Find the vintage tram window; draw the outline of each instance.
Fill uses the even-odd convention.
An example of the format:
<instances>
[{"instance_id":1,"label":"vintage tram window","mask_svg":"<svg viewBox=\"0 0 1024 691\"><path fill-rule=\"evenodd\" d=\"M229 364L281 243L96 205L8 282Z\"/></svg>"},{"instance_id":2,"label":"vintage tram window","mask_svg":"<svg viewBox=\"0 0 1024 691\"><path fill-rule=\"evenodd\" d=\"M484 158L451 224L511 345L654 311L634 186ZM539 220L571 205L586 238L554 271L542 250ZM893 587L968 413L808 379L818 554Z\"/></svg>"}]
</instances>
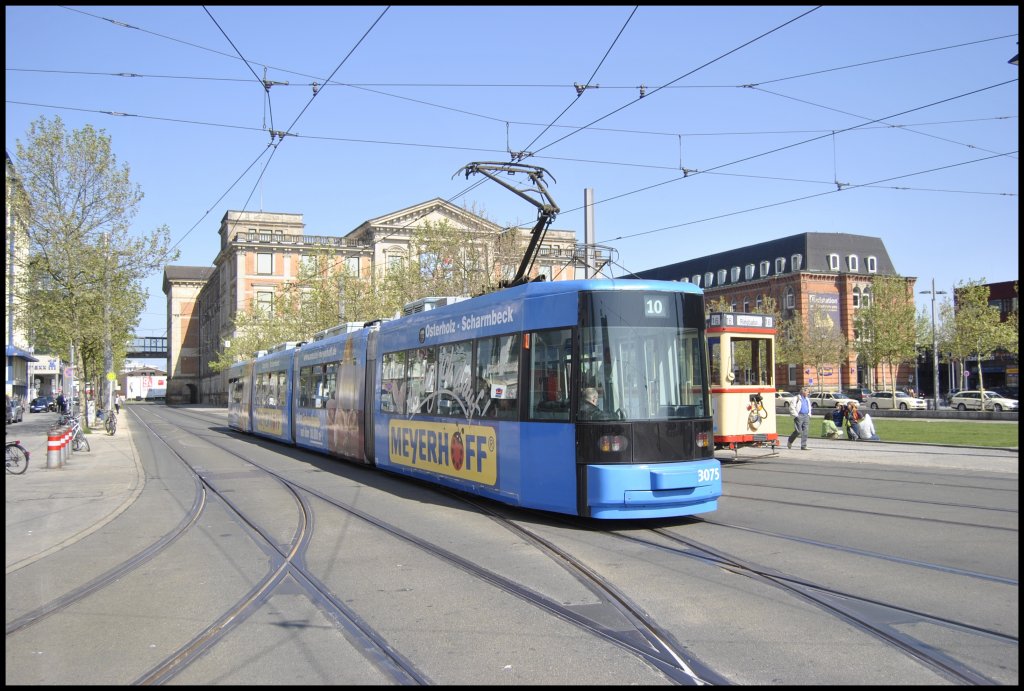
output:
<instances>
[{"instance_id":1,"label":"vintage tram window","mask_svg":"<svg viewBox=\"0 0 1024 691\"><path fill-rule=\"evenodd\" d=\"M510 335L482 338L477 342L476 361L476 377L475 408L474 415L504 419L514 419L518 417L517 412L519 372L520 338L517 333Z\"/></svg>"},{"instance_id":2,"label":"vintage tram window","mask_svg":"<svg viewBox=\"0 0 1024 691\"><path fill-rule=\"evenodd\" d=\"M549 331L533 332L528 335L529 340L528 359L530 389L528 393L529 415L530 419L568 421L570 417L570 385L573 380L572 373L572 329L558 329Z\"/></svg>"},{"instance_id":3,"label":"vintage tram window","mask_svg":"<svg viewBox=\"0 0 1024 691\"><path fill-rule=\"evenodd\" d=\"M406 373L406 365L407 355L405 351L385 353L382 360L381 407L382 412L399 413L405 413Z\"/></svg>"},{"instance_id":4,"label":"vintage tram window","mask_svg":"<svg viewBox=\"0 0 1024 691\"><path fill-rule=\"evenodd\" d=\"M437 414L458 417L470 417L475 387L473 379L472 360L472 341L465 341L457 343L442 345L438 352L438 367L439 385L437 401Z\"/></svg>"}]
</instances>

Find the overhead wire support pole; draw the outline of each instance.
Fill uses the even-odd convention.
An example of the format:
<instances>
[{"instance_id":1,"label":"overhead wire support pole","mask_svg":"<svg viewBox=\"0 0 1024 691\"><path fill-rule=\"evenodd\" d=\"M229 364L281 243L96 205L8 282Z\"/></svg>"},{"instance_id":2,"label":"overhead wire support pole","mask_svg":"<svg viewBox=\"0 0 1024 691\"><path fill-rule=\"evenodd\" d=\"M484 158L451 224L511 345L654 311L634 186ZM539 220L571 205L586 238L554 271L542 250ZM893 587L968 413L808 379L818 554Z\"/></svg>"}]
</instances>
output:
<instances>
[{"instance_id":1,"label":"overhead wire support pole","mask_svg":"<svg viewBox=\"0 0 1024 691\"><path fill-rule=\"evenodd\" d=\"M515 163L485 162L473 162L458 171L454 175L464 171L467 179L472 173L480 173L493 180L529 202L538 208L538 220L531 233L531 238L521 263L514 277L507 282L503 281L501 287L511 287L529 282L527 275L535 260L542 240L548 228L560 210L548 191L543 181L543 176L551 174L541 167ZM493 173L502 172L511 175L524 172L536 189L524 191L513 186ZM529 196L530 193L538 195L539 200Z\"/></svg>"}]
</instances>

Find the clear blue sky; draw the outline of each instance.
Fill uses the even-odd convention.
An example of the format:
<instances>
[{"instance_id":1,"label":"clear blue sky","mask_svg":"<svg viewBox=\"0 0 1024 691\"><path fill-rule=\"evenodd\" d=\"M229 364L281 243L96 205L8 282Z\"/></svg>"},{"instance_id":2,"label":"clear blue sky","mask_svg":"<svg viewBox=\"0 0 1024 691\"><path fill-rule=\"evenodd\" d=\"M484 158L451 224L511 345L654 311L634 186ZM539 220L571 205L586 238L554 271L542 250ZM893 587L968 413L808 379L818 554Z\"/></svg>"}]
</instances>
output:
<instances>
[{"instance_id":1,"label":"clear blue sky","mask_svg":"<svg viewBox=\"0 0 1024 691\"><path fill-rule=\"evenodd\" d=\"M937 7L428 7L6 7L6 148L13 158L32 121L59 116L70 131L90 124L110 134L115 152L146 194L134 227L142 234L166 223L181 254L175 264L211 266L219 247L218 223L228 209L302 213L309 234L343 235L368 219L437 197L476 209L498 224L534 224L535 208L483 176L452 176L470 161L511 161L509 151L534 153L521 162L546 168L550 193L562 210L552 227L583 233L583 190L594 188L596 240L617 250L615 276L804 232L839 232L882 237L898 273L918 278L918 290L947 290L967 280L1006 281L1018 278L1018 84L1017 6ZM160 274L145 282L151 296L138 335L165 335L166 313ZM292 133L272 147L269 129ZM578 96L574 83L597 85Z\"/></svg>"}]
</instances>

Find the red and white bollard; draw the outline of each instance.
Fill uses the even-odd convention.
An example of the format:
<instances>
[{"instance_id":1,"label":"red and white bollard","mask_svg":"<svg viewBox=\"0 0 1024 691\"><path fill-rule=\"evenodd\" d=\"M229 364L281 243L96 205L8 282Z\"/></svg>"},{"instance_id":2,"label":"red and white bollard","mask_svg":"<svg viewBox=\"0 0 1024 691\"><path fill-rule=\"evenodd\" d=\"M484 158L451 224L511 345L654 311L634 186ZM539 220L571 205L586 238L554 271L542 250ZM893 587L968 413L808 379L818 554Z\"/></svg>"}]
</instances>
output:
<instances>
[{"instance_id":1,"label":"red and white bollard","mask_svg":"<svg viewBox=\"0 0 1024 691\"><path fill-rule=\"evenodd\" d=\"M47 450L47 457L46 466L48 469L59 468L62 464L62 458L61 449L63 433L61 427L53 427L48 431Z\"/></svg>"}]
</instances>

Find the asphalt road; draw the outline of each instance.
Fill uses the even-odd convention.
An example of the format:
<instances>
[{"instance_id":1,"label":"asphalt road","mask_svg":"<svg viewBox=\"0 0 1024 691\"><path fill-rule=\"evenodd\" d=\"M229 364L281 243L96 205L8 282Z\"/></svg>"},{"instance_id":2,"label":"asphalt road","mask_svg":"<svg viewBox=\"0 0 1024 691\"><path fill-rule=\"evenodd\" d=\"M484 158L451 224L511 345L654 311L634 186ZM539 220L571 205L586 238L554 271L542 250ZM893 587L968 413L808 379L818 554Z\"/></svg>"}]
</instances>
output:
<instances>
[{"instance_id":1,"label":"asphalt road","mask_svg":"<svg viewBox=\"0 0 1024 691\"><path fill-rule=\"evenodd\" d=\"M45 433L52 416L36 413L7 431L27 442L34 455L27 473L6 478L6 683L11 684L195 683L200 684L657 684L706 682L743 684L1018 684L1018 451L810 439L810 450L722 452L724 494L717 511L686 520L597 524L467 501L429 486L229 432L223 409L131 405L123 413L116 437L92 434L92 453L75 453L62 468L46 469ZM636 621L655 627L671 654L655 652ZM590 576L601 577L614 595L595 588ZM636 608L624 615L620 600Z\"/></svg>"}]
</instances>

